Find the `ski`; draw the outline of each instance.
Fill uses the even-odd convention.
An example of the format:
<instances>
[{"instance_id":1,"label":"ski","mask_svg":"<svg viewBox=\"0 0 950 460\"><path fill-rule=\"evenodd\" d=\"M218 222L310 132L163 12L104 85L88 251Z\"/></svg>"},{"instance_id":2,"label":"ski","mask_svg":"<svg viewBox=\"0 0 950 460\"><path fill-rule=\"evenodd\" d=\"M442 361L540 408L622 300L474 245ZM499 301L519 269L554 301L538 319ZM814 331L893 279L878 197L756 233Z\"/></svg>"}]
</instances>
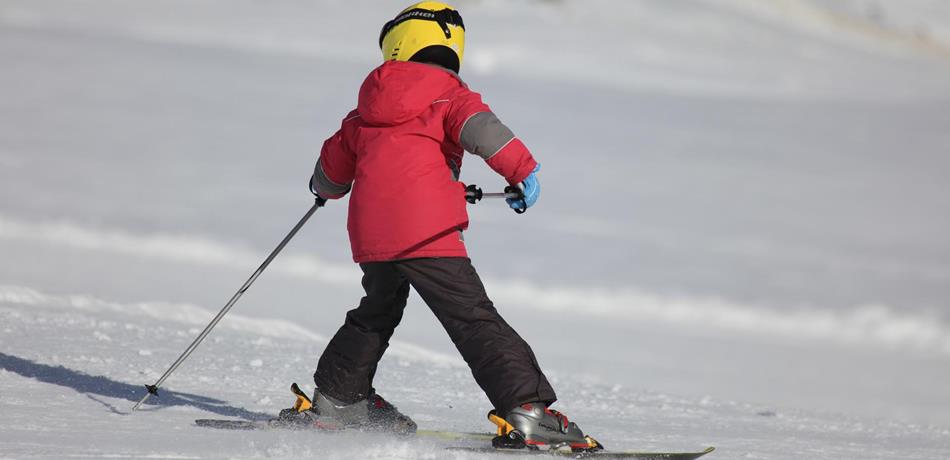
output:
<instances>
[{"instance_id":1,"label":"ski","mask_svg":"<svg viewBox=\"0 0 950 460\"><path fill-rule=\"evenodd\" d=\"M491 447L449 447L447 450L498 455L540 455L567 458L586 459L608 458L613 459L658 460L694 460L714 451L715 447L709 447L702 451L696 452L666 452L602 451L590 451L576 452L556 450L505 449L498 449Z\"/></svg>"},{"instance_id":2,"label":"ski","mask_svg":"<svg viewBox=\"0 0 950 460\"><path fill-rule=\"evenodd\" d=\"M196 419L194 423L198 426L218 429L239 430L250 430L273 429L278 427L272 424L270 420L264 421L231 420L227 419Z\"/></svg>"},{"instance_id":3,"label":"ski","mask_svg":"<svg viewBox=\"0 0 950 460\"><path fill-rule=\"evenodd\" d=\"M596 451L576 452L553 450L510 449L498 449L491 447L480 447L452 446L445 449L452 451L506 455L543 455L567 458L589 459L598 458L649 460L693 460L715 451L714 447L709 447L703 451L695 452L658 452ZM311 430L329 432L337 431L316 427L305 427L283 424L276 420L256 421L221 419L196 419L195 424L201 427L230 430ZM439 430L416 430L415 436L453 441L473 441L490 442L496 435L491 433L462 432Z\"/></svg>"},{"instance_id":4,"label":"ski","mask_svg":"<svg viewBox=\"0 0 950 460\"><path fill-rule=\"evenodd\" d=\"M256 421L221 419L196 419L195 424L201 427L230 430L311 430L329 432L337 431L317 427L288 425L274 420L264 420ZM495 435L488 433L462 432L439 430L417 430L414 435L419 436L449 440L490 441Z\"/></svg>"}]
</instances>

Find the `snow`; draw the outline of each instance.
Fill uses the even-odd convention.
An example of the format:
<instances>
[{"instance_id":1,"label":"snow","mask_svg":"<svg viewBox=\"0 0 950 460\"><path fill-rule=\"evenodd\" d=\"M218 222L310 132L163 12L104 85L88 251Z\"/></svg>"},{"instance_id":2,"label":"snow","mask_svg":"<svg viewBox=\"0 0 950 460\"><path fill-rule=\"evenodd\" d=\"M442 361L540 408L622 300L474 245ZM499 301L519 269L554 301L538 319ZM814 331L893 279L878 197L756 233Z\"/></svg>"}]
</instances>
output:
<instances>
[{"instance_id":1,"label":"snow","mask_svg":"<svg viewBox=\"0 0 950 460\"><path fill-rule=\"evenodd\" d=\"M897 348L950 354L950 326L932 315L903 313L888 305L879 303L860 305L846 311L824 311L802 306L790 311L771 311L765 308L714 298L662 296L630 288L616 289L542 286L527 280L487 279L494 295L502 303L543 312L568 312L579 304L585 304L587 314L618 320L638 321L647 320L712 327L733 331ZM0 237L12 240L26 241L70 248L91 250L220 267L252 267L260 262L261 254L245 247L225 244L213 240L186 236L129 234L120 230L86 228L70 223L31 223L0 217ZM310 255L297 254L285 257L268 271L303 280L317 280L333 284L344 284L361 276L353 264L334 264ZM149 314L162 315L171 314L163 308ZM309 334L304 330L294 330L287 333ZM0 295L17 295L1 291ZM203 324L199 318L193 324Z\"/></svg>"},{"instance_id":2,"label":"snow","mask_svg":"<svg viewBox=\"0 0 950 460\"><path fill-rule=\"evenodd\" d=\"M80 303L50 302L34 310L10 295L0 300L0 317L14 328L2 335L0 394L4 394L3 451L21 458L72 457L161 458L298 458L302 455L341 458L356 455L367 458L464 458L462 454L447 455L439 442L422 439L405 440L367 434L327 435L318 433L270 432L217 432L191 426L193 418L221 416L260 419L289 405L293 398L286 388L294 379L306 383L313 360L295 361L292 357L314 357L323 343L308 337L290 336L269 343L256 340L257 334L284 330L292 325L251 332L223 325L215 334L219 340L207 343L181 368L165 390L139 413L129 414L130 405L143 393L137 382L157 379L165 362L172 359L193 338L176 333L191 322L184 317L152 318L144 324L135 305L103 310L84 308ZM785 410L705 396L690 398L602 383L582 375L557 372L552 379L562 392L570 394L561 407L617 449L677 449L715 444L724 458L787 458L814 450L824 456L847 458L938 457L950 434L946 429L809 411ZM400 358L383 360L378 384L388 390L385 395L430 428L486 430L482 417L486 402L464 368L439 368L440 360L422 357L405 367ZM134 349L135 343L154 345L154 359L143 360ZM115 338L111 344L98 343L94 335L106 330ZM268 357L246 363L246 355ZM138 322L148 327L119 327ZM47 442L55 434L56 443Z\"/></svg>"},{"instance_id":3,"label":"snow","mask_svg":"<svg viewBox=\"0 0 950 460\"><path fill-rule=\"evenodd\" d=\"M942 1L811 0L462 2L470 41L462 74L542 160L544 197L523 217L490 202L472 206L467 245L490 294L508 321L531 343L560 396L558 407L612 449L679 450L718 446L708 458L793 458L932 459L950 456L950 248L945 236L950 228L950 130L950 8ZM470 458L472 454L446 452L444 442L359 434L225 432L196 428L195 417L264 418L289 405L291 381L312 392L312 373L322 348L360 296L359 270L350 260L343 201L324 207L141 413L128 411L198 333L311 204L303 186L321 143L353 105L360 79L378 62L377 29L403 2L257 1L4 0L0 8L0 304L0 458ZM379 391L426 428L486 432L488 402L425 305L414 296L376 377ZM504 184L471 156L462 178L489 191Z\"/></svg>"}]
</instances>

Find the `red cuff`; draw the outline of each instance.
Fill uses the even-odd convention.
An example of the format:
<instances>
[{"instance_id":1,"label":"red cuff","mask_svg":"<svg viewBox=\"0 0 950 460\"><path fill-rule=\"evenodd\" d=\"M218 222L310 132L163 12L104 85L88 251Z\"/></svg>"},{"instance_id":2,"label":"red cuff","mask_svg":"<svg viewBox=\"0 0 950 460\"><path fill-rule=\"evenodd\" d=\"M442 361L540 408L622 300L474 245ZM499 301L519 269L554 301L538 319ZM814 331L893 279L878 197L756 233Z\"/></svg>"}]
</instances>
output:
<instances>
[{"instance_id":1,"label":"red cuff","mask_svg":"<svg viewBox=\"0 0 950 460\"><path fill-rule=\"evenodd\" d=\"M518 138L514 138L493 156L487 160L488 165L499 174L506 178L507 182L511 185L515 185L523 181L536 167L537 163L532 156L524 144Z\"/></svg>"}]
</instances>

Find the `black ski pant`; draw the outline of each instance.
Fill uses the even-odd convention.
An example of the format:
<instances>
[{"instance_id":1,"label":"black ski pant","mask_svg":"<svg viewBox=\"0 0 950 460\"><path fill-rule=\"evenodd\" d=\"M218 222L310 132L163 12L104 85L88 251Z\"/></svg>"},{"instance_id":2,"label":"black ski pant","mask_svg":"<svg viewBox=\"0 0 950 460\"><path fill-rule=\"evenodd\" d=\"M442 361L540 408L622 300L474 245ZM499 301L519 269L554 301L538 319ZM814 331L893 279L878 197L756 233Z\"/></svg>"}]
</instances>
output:
<instances>
[{"instance_id":1,"label":"black ski pant","mask_svg":"<svg viewBox=\"0 0 950 460\"><path fill-rule=\"evenodd\" d=\"M373 380L378 364L389 344L389 340L402 317L411 284L440 321L471 370L476 381L497 410L505 412L524 403L540 401L551 403L556 400L556 395L540 368L530 347L499 314L486 294L484 287L469 259L461 257L446 258L425 258L359 264L364 273L362 284L366 293L358 307L347 313L345 322L328 344L320 359L314 377L315 383L323 394L348 403L366 398L373 389Z\"/></svg>"}]
</instances>

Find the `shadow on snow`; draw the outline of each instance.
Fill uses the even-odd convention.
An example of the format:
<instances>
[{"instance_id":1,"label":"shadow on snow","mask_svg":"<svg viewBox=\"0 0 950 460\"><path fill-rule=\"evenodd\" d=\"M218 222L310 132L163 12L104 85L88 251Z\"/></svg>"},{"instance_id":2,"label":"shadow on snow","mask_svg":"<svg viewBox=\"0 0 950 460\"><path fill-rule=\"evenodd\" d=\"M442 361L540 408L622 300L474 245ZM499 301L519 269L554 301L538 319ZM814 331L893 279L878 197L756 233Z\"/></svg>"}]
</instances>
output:
<instances>
[{"instance_id":1,"label":"shadow on snow","mask_svg":"<svg viewBox=\"0 0 950 460\"><path fill-rule=\"evenodd\" d=\"M97 398L93 395L112 398L120 398L136 403L145 393L144 385L133 385L113 380L103 376L95 376L61 366L52 366L5 354L0 352L0 368L36 380L69 388L81 393L105 406L113 413L128 414ZM166 390L160 390L160 397L151 397L147 403L154 407L139 410L155 410L155 406L161 407L178 406L191 406L223 416L236 417L248 420L264 420L271 417L267 414L249 411L245 409L227 405L225 401L203 396Z\"/></svg>"}]
</instances>

